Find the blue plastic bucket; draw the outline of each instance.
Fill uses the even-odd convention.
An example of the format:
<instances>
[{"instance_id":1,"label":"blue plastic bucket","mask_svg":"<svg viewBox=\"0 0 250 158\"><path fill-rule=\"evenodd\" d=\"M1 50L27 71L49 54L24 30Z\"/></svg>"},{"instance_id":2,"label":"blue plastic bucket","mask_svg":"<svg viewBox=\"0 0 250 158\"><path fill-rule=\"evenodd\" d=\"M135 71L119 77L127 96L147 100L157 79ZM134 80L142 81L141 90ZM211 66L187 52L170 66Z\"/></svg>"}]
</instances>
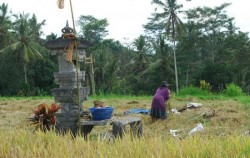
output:
<instances>
[{"instance_id":1,"label":"blue plastic bucket","mask_svg":"<svg viewBox=\"0 0 250 158\"><path fill-rule=\"evenodd\" d=\"M90 113L91 111L92 119L95 120L101 120L110 119L112 117L113 109L115 108L111 107L97 108L91 107L93 108L89 108Z\"/></svg>"}]
</instances>

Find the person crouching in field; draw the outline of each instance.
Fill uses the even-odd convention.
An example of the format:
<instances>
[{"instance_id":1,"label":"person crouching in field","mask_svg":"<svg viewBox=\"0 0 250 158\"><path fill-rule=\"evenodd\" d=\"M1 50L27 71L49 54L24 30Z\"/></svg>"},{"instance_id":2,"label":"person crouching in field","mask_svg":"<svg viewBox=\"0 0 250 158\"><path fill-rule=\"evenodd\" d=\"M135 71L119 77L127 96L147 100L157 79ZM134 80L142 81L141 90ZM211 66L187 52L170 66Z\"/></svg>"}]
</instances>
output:
<instances>
[{"instance_id":1,"label":"person crouching in field","mask_svg":"<svg viewBox=\"0 0 250 158\"><path fill-rule=\"evenodd\" d=\"M152 118L152 120L161 119L166 119L167 117L166 111L167 109L168 108L166 103L170 96L170 90L168 89L168 85L169 85L166 81L162 81L162 83L160 87L157 90L153 98L151 106L150 114Z\"/></svg>"}]
</instances>

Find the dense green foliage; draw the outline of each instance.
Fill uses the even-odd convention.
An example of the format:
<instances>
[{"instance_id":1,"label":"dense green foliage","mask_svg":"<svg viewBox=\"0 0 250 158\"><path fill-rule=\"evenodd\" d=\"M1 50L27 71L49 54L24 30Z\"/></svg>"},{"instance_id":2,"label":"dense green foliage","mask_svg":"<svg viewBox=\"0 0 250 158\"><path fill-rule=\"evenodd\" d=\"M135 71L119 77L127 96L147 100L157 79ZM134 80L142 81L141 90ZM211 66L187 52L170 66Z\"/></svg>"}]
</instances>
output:
<instances>
[{"instance_id":1,"label":"dense green foliage","mask_svg":"<svg viewBox=\"0 0 250 158\"><path fill-rule=\"evenodd\" d=\"M0 18L1 22L1 30L10 37L6 43L5 36L1 38L3 45L1 45L0 50L1 65L0 70L1 75L0 84L0 95L19 95L23 96L38 95L48 95L49 91L53 84L52 74L55 69L55 65L51 63L51 59L48 56L48 51L43 45L43 40L39 39L43 32L41 30L43 25L45 25L45 20L40 23L37 20L36 16L33 14L31 18L29 14L21 13L23 14L12 14L8 9L8 5L2 4L1 8L0 8L3 13ZM10 16L13 17L14 21L10 21ZM6 25L10 23L12 25Z\"/></svg>"},{"instance_id":2,"label":"dense green foliage","mask_svg":"<svg viewBox=\"0 0 250 158\"><path fill-rule=\"evenodd\" d=\"M244 95L243 94L242 89L236 85L234 84L228 84L227 86L226 84L226 89L224 91L225 95L231 97L235 97Z\"/></svg>"},{"instance_id":3,"label":"dense green foliage","mask_svg":"<svg viewBox=\"0 0 250 158\"><path fill-rule=\"evenodd\" d=\"M98 19L89 15L84 15L80 16L77 23L80 28L79 36L85 38L90 41L92 45L87 51L87 55L93 55L94 79L96 93L101 94L152 95L160 84L162 80L167 80L170 84L171 91L174 92L180 87L180 94L185 94L185 88L190 87L188 91L193 91L196 87L200 87L200 81L203 80L211 86L211 92L220 93L224 92L228 95L235 95L241 93L249 94L250 90L250 67L249 63L250 59L250 45L248 33L242 32L234 23L234 18L227 15L225 9L231 5L226 3L213 8L205 7L199 7L186 10L182 10L182 5L174 1L154 0L152 5L156 4L164 10L164 13L157 10L149 18L149 22L144 27L146 34L140 36L130 43L123 44L112 39L106 39L108 22L108 19ZM17 15L10 12L8 5L3 3L0 8L0 96L23 96L46 95L50 95L50 89L56 86L53 80L53 72L57 71L57 65L56 60L51 57L48 50L43 45L46 40L54 39L58 36L53 33L45 40L41 39L42 31L45 21L38 22L35 15L31 16L25 13ZM89 64L81 64L81 66L86 72L87 84L91 85L91 69ZM237 88L228 86L231 82L237 87L241 87L242 92L238 91ZM180 17L186 17L184 22ZM183 15L179 17L179 13ZM170 3L175 5L168 5Z\"/></svg>"}]
</instances>

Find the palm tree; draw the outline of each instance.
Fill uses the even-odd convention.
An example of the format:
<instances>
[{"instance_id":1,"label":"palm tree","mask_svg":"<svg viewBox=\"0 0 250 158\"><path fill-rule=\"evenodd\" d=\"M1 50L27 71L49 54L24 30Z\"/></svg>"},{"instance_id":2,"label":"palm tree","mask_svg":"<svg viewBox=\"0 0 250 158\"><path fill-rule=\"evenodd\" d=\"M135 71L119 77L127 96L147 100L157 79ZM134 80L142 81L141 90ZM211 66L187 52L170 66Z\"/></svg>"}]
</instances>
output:
<instances>
[{"instance_id":1,"label":"palm tree","mask_svg":"<svg viewBox=\"0 0 250 158\"><path fill-rule=\"evenodd\" d=\"M112 52L111 48L104 44L102 44L99 48L95 50L95 55L94 59L95 59L94 65L95 77L97 87L100 87L101 90L105 90L104 89L111 91L114 83L115 75L117 71L117 58L116 60Z\"/></svg>"},{"instance_id":2,"label":"palm tree","mask_svg":"<svg viewBox=\"0 0 250 158\"><path fill-rule=\"evenodd\" d=\"M40 36L43 35L42 28L43 25L45 25L45 20L44 20L40 23L38 23L37 19L35 15L36 14L33 14L31 19L28 20L29 24L30 24L32 36L36 39L36 42L39 42L40 40Z\"/></svg>"},{"instance_id":3,"label":"palm tree","mask_svg":"<svg viewBox=\"0 0 250 158\"><path fill-rule=\"evenodd\" d=\"M155 13L153 14L155 22L156 21L164 20L161 22L165 23L166 35L168 35L171 39L173 43L174 62L175 73L176 89L176 93L180 92L179 91L178 80L177 66L176 61L176 42L178 35L181 35L184 30L184 25L180 19L177 15L180 11L179 11L183 6L177 4L176 0L166 0L165 3L159 0L154 0L151 2L163 8L163 12L161 13Z\"/></svg>"},{"instance_id":4,"label":"palm tree","mask_svg":"<svg viewBox=\"0 0 250 158\"><path fill-rule=\"evenodd\" d=\"M169 77L172 73L173 75L173 69L171 68L169 63L171 63L170 58L170 47L165 42L165 38L160 35L159 35L157 39L153 41L152 42L152 46L155 52L154 58L152 62L149 65L141 74L142 77L147 78L153 78L153 79L151 80L157 81L156 85L162 81L168 75ZM156 72L158 73L154 76L157 76L157 79L154 79L154 78L150 76L153 76L150 74L154 74ZM170 80L167 82L171 82Z\"/></svg>"},{"instance_id":5,"label":"palm tree","mask_svg":"<svg viewBox=\"0 0 250 158\"><path fill-rule=\"evenodd\" d=\"M24 79L26 84L28 83L27 78L27 68L28 64L31 59L43 58L41 52L42 51L46 51L46 48L45 48L38 43L36 41L37 36L34 36L34 26L31 22L29 18L29 14L27 14L21 13L23 14L15 15L16 19L16 20L13 24L13 32L15 37L15 41L0 51L0 52L7 53L13 53L17 58L18 63L21 62L24 72ZM44 24L40 23L39 22L38 26ZM39 28L38 30L35 31L39 31Z\"/></svg>"},{"instance_id":6,"label":"palm tree","mask_svg":"<svg viewBox=\"0 0 250 158\"><path fill-rule=\"evenodd\" d=\"M171 71L171 67L166 63L170 63L170 53L169 49L170 50L169 46L165 43L165 38L163 36L159 35L158 39L153 43L154 51L155 49L157 59L160 61L160 65L159 65L162 69L163 71L163 73L166 77L168 71L169 72Z\"/></svg>"},{"instance_id":7,"label":"palm tree","mask_svg":"<svg viewBox=\"0 0 250 158\"><path fill-rule=\"evenodd\" d=\"M142 36L139 36L136 40L135 38L134 44L137 50L137 56L135 58L136 63L135 67L136 65L136 70L138 73L144 70L145 70L146 66L147 62L148 63L146 51L146 42L145 37L141 35Z\"/></svg>"},{"instance_id":8,"label":"palm tree","mask_svg":"<svg viewBox=\"0 0 250 158\"><path fill-rule=\"evenodd\" d=\"M4 47L10 39L10 32L9 32L11 28L11 22L8 9L8 4L2 3L4 4L0 5L0 49Z\"/></svg>"}]
</instances>

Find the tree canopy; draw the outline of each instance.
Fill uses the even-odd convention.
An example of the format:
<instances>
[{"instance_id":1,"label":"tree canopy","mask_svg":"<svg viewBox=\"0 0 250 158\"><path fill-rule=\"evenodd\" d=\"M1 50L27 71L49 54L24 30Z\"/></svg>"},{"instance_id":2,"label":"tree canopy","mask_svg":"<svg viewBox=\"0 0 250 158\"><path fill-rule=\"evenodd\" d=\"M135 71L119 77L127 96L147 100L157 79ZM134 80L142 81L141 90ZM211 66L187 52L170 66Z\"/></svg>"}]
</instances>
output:
<instances>
[{"instance_id":1,"label":"tree canopy","mask_svg":"<svg viewBox=\"0 0 250 158\"><path fill-rule=\"evenodd\" d=\"M147 94L152 95L163 80L167 80L170 84L171 92L178 92L178 89L190 86L199 86L201 80L204 80L212 85L212 91L220 93L225 89L228 84L233 83L241 87L246 93L250 93L250 45L249 34L240 30L235 24L234 18L229 16L225 11L230 5L228 2L211 8L206 6L193 8L188 10L183 10L182 4L174 0L153 0L152 3L158 7L148 19L148 22L142 26L145 30L145 34L140 35L130 43L122 43L116 40L107 38L108 32L108 19L98 19L90 15L82 15L78 18L77 23L81 30L76 35L87 40L93 45L87 50L87 56L93 55L93 70L87 63L79 65L86 71L86 85L90 85L89 80L94 79L96 91L98 94L109 93L139 95ZM8 4L3 3L0 8L0 95L6 96L15 95L50 95L50 88L57 86L53 78L53 73L57 68L57 62L43 45L46 40L56 39L59 35L52 33L44 39L42 38L44 33L42 29L46 25L45 20L38 21L35 14L21 13L17 14L10 12Z\"/></svg>"}]
</instances>

